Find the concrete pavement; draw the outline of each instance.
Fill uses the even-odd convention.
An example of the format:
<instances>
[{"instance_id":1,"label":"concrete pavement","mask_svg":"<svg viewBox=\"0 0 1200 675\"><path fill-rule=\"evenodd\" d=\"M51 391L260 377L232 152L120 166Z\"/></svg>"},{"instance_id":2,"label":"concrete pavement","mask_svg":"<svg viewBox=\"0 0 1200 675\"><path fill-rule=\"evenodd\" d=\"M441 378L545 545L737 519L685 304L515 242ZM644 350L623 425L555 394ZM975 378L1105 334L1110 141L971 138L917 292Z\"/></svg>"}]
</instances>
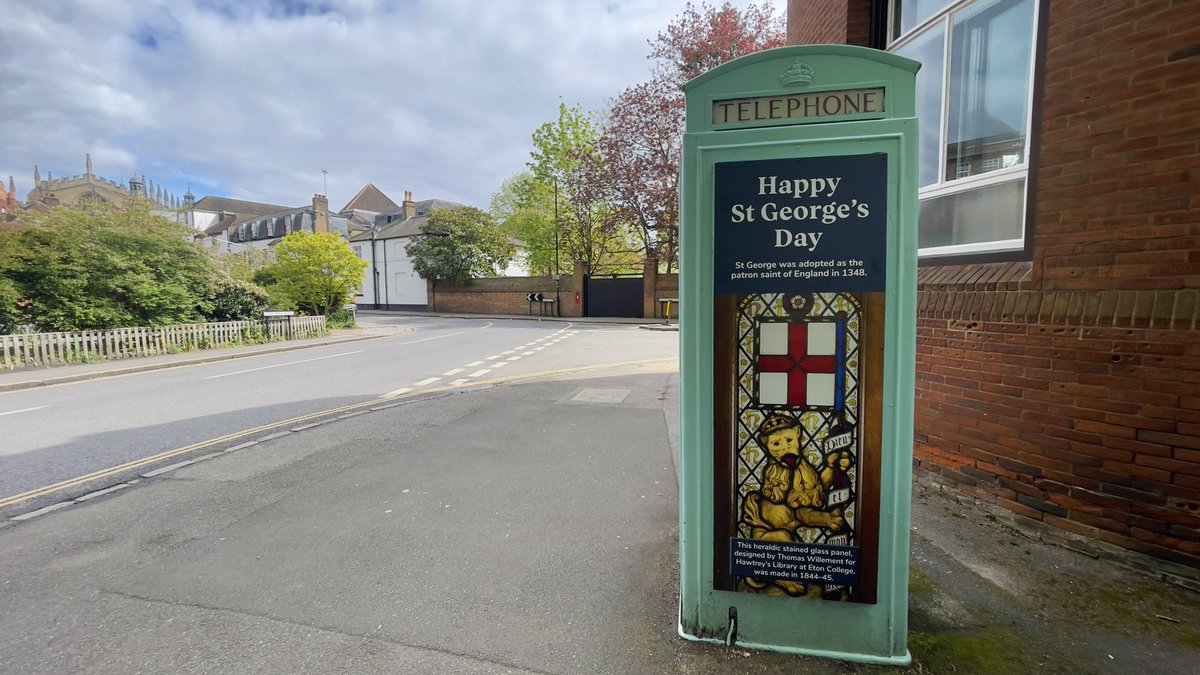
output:
<instances>
[{"instance_id":1,"label":"concrete pavement","mask_svg":"<svg viewBox=\"0 0 1200 675\"><path fill-rule=\"evenodd\" d=\"M675 636L677 596L677 376L671 370L629 366L400 401L271 437L26 520L0 523L0 671L18 673L251 672L378 673L773 673L888 672L892 669L688 643ZM1196 593L1102 560L1026 538L968 500L956 500L922 483L915 491L910 629L911 672L1189 673L1200 663L1200 600Z\"/></svg>"}]
</instances>

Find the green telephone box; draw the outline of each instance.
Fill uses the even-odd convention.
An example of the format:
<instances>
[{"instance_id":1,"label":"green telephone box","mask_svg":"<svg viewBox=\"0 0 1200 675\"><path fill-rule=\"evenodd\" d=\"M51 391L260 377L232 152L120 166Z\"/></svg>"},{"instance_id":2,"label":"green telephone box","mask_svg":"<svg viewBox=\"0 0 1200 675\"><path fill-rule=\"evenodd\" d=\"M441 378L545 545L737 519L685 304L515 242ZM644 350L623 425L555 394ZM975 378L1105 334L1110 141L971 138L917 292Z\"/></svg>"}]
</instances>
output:
<instances>
[{"instance_id":1,"label":"green telephone box","mask_svg":"<svg viewBox=\"0 0 1200 675\"><path fill-rule=\"evenodd\" d=\"M679 633L693 639L875 663L907 664L907 603L915 346L917 130L914 108L916 62L877 50L839 45L783 47L741 57L686 84L687 123L680 188L681 312L681 597Z\"/></svg>"}]
</instances>

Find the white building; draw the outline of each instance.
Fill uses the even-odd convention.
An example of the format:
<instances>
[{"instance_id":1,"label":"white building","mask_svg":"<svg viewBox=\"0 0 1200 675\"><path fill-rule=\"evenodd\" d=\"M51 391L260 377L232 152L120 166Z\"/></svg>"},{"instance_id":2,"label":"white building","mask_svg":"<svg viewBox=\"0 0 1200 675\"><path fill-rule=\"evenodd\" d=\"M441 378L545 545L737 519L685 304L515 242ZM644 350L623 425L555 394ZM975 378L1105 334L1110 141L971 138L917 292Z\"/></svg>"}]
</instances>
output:
<instances>
[{"instance_id":1,"label":"white building","mask_svg":"<svg viewBox=\"0 0 1200 675\"><path fill-rule=\"evenodd\" d=\"M464 205L443 200L433 199L414 202L410 191L406 191L402 205L397 210L378 214L375 219L375 228L351 237L350 244L358 256L369 263L357 300L358 307L367 309L408 310L426 310L428 303L426 282L416 272L405 248L414 238L420 235L422 226L427 222L431 210L456 208Z\"/></svg>"}]
</instances>

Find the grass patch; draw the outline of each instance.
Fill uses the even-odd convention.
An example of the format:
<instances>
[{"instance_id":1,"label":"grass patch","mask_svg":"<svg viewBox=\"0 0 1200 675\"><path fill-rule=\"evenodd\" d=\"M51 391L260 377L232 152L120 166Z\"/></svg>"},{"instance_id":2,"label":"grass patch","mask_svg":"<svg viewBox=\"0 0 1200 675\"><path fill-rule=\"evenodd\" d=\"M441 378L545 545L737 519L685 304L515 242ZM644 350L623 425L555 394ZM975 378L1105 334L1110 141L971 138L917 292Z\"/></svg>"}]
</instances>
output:
<instances>
[{"instance_id":1,"label":"grass patch","mask_svg":"<svg viewBox=\"0 0 1200 675\"><path fill-rule=\"evenodd\" d=\"M981 632L909 632L908 645L918 672L942 673L966 673L1019 674L1037 671L1036 664L1024 663L1022 657L1027 648L1023 645L1015 633L997 629L991 629Z\"/></svg>"},{"instance_id":2,"label":"grass patch","mask_svg":"<svg viewBox=\"0 0 1200 675\"><path fill-rule=\"evenodd\" d=\"M914 567L910 568L909 585L909 591L910 595L925 599L933 597L936 592L935 587L929 577Z\"/></svg>"}]
</instances>

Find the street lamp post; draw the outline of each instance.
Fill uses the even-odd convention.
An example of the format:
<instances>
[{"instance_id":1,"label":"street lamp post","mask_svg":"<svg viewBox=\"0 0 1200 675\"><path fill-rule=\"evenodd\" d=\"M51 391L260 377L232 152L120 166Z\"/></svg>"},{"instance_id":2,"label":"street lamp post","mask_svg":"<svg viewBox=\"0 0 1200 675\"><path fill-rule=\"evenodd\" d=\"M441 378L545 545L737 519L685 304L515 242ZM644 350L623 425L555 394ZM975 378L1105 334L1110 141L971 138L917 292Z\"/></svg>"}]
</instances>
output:
<instances>
[{"instance_id":1,"label":"street lamp post","mask_svg":"<svg viewBox=\"0 0 1200 675\"><path fill-rule=\"evenodd\" d=\"M554 179L554 215L555 237L555 263L553 276L556 283L556 289L555 308L556 316L561 317L561 299L560 294L561 272L559 260L559 220L558 197L558 189L557 176Z\"/></svg>"}]
</instances>

